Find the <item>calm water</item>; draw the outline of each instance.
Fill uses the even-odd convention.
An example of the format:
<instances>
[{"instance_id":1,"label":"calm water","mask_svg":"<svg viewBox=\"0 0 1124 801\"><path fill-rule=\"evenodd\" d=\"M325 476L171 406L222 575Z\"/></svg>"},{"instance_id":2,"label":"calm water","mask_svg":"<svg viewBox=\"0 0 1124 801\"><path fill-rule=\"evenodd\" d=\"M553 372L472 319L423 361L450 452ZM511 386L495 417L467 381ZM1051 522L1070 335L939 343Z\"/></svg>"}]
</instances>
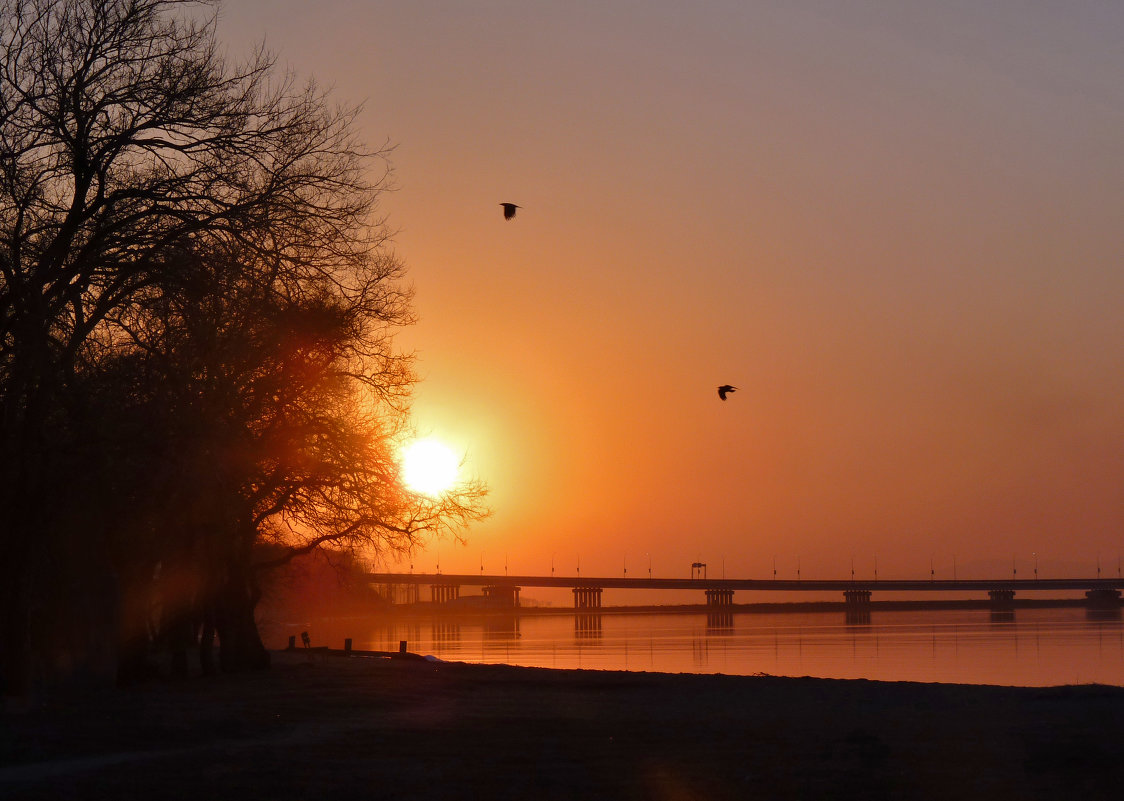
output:
<instances>
[{"instance_id":1,"label":"calm water","mask_svg":"<svg viewBox=\"0 0 1124 801\"><path fill-rule=\"evenodd\" d=\"M546 667L701 673L752 674L1034 686L1085 683L1124 685L1124 625L1119 614L1099 618L1081 608L1019 610L1000 617L986 610L872 611L867 619L847 619L843 612L791 613L737 613L720 618L701 614L570 615L418 620L336 619L307 625L314 644L341 648L345 637L352 637L354 649L397 650L400 640L407 640L410 651L447 660ZM279 644L302 627L285 626Z\"/></svg>"}]
</instances>

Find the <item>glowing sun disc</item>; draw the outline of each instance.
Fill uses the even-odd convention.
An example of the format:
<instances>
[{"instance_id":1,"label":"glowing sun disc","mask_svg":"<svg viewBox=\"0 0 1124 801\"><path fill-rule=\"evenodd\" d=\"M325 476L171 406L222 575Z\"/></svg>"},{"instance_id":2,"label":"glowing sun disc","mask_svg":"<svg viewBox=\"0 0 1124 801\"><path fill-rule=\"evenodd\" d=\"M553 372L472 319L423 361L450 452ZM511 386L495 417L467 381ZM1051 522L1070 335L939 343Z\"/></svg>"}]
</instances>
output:
<instances>
[{"instance_id":1,"label":"glowing sun disc","mask_svg":"<svg viewBox=\"0 0 1124 801\"><path fill-rule=\"evenodd\" d=\"M459 467L458 458L451 449L436 440L428 439L414 442L403 451L403 480L410 489L428 495L437 495L453 486L457 478Z\"/></svg>"}]
</instances>

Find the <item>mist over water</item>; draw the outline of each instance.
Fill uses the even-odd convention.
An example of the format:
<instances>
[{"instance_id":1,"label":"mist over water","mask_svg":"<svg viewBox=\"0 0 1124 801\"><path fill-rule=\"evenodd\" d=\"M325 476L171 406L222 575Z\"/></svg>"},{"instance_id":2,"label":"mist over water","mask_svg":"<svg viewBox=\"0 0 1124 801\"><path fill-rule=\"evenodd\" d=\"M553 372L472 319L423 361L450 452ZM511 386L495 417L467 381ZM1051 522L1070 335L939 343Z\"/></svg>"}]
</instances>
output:
<instances>
[{"instance_id":1,"label":"mist over water","mask_svg":"<svg viewBox=\"0 0 1124 801\"><path fill-rule=\"evenodd\" d=\"M357 650L396 651L404 639L410 651L446 660L555 668L803 676L830 678L1030 686L1094 683L1124 686L1124 625L1118 611L1102 612L1080 608L1053 608L995 612L984 610L875 611L857 617L838 612L627 614L525 616L333 618L305 623L314 644L340 648L348 636ZM270 646L283 647L289 635L300 632L297 624L270 626Z\"/></svg>"}]
</instances>

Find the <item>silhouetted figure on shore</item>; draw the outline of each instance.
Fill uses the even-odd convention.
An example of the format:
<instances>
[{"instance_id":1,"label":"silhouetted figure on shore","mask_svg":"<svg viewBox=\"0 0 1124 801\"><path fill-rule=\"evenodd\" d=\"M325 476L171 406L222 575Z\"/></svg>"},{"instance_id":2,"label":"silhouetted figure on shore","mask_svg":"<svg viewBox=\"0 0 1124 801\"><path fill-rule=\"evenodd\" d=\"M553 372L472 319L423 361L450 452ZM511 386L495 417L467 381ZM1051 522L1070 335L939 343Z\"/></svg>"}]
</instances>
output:
<instances>
[{"instance_id":1,"label":"silhouetted figure on shore","mask_svg":"<svg viewBox=\"0 0 1124 801\"><path fill-rule=\"evenodd\" d=\"M510 220L514 218L516 214L516 210L522 207L516 204L504 202L499 204L503 207L504 220Z\"/></svg>"},{"instance_id":2,"label":"silhouetted figure on shore","mask_svg":"<svg viewBox=\"0 0 1124 801\"><path fill-rule=\"evenodd\" d=\"M721 400L724 401L727 399L727 394L734 392L738 389L736 387L726 384L728 385L722 385L718 387L718 394Z\"/></svg>"}]
</instances>

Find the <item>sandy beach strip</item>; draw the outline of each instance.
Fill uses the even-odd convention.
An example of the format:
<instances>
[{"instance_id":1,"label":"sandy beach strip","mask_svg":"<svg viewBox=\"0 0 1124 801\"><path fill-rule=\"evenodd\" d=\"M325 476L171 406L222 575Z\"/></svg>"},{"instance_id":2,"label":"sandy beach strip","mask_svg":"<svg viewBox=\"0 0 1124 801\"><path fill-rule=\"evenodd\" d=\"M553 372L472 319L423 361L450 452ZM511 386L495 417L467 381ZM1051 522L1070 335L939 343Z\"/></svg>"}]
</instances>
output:
<instances>
[{"instance_id":1,"label":"sandy beach strip","mask_svg":"<svg viewBox=\"0 0 1124 801\"><path fill-rule=\"evenodd\" d=\"M278 652L269 672L191 679L53 700L40 709L5 713L0 738L0 799L290 799L339 798L624 799L1119 799L1124 791L1124 688L1090 685L1053 688L1015 688L794 678L556 670Z\"/></svg>"}]
</instances>

